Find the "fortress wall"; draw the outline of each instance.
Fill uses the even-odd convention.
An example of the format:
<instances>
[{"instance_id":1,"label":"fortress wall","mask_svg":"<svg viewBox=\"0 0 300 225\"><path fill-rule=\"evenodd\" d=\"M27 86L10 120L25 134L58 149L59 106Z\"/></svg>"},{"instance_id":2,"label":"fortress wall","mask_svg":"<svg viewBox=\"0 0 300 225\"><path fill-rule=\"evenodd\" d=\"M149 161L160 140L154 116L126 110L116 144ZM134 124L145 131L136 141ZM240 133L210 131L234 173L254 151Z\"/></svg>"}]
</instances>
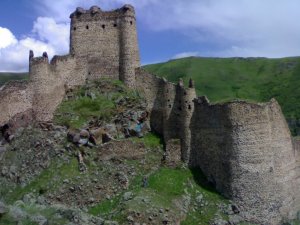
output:
<instances>
[{"instance_id":1,"label":"fortress wall","mask_svg":"<svg viewBox=\"0 0 300 225\"><path fill-rule=\"evenodd\" d=\"M202 170L210 182L216 186L217 190L229 197L230 189L229 185L231 181L230 179L231 175L229 160L227 159L231 158L232 153L230 132L231 130L231 124L228 115L228 107L220 105L215 105L211 106L208 102L202 101L201 102L197 100L194 105L195 111L192 117L190 126L191 130L191 135L192 139L191 144L190 167L195 167L199 166Z\"/></svg>"},{"instance_id":2,"label":"fortress wall","mask_svg":"<svg viewBox=\"0 0 300 225\"><path fill-rule=\"evenodd\" d=\"M41 122L50 121L53 117L54 112L63 99L65 93L65 89L63 79L57 74L55 72L53 65L49 65L48 58L41 57L37 57L30 60L30 76L31 86L33 93L33 112L36 120Z\"/></svg>"},{"instance_id":3,"label":"fortress wall","mask_svg":"<svg viewBox=\"0 0 300 225\"><path fill-rule=\"evenodd\" d=\"M2 126L9 121L13 117L31 110L32 106L32 95L31 86L30 86L28 81L12 81L5 84L5 85L0 88L0 100L1 98L0 105L1 112L0 115L0 126Z\"/></svg>"},{"instance_id":4,"label":"fortress wall","mask_svg":"<svg viewBox=\"0 0 300 225\"><path fill-rule=\"evenodd\" d=\"M74 56L70 55L67 55L63 56L54 56L52 60L51 59L51 64L53 68L53 70L56 75L56 76L60 77L67 88L71 88L75 86L82 85L85 83L87 75L86 67L84 66L84 62L80 61L82 60L77 60Z\"/></svg>"},{"instance_id":5,"label":"fortress wall","mask_svg":"<svg viewBox=\"0 0 300 225\"><path fill-rule=\"evenodd\" d=\"M136 82L136 86L137 90L141 93L146 100L147 102L147 109L150 113L150 115L151 129L158 133L162 135L163 133L163 103L162 99L164 91L164 85L165 81L161 78L154 75L146 71L141 68L136 68L135 72L136 78L135 77Z\"/></svg>"},{"instance_id":6,"label":"fortress wall","mask_svg":"<svg viewBox=\"0 0 300 225\"><path fill-rule=\"evenodd\" d=\"M296 169L295 169L297 177L295 180L295 186L299 188L300 186L300 139L298 137L294 137L293 140L293 144L295 157L296 163ZM295 202L295 209L296 209L300 210L300 192L298 191L296 191Z\"/></svg>"},{"instance_id":7,"label":"fortress wall","mask_svg":"<svg viewBox=\"0 0 300 225\"><path fill-rule=\"evenodd\" d=\"M296 217L297 211L300 211L299 203L300 203L299 199L300 195L299 190L299 175L296 170L298 165L296 160L297 158L293 146L291 134L287 123L280 106L276 100L272 99L269 104L268 110L271 123L272 137L272 149L274 153L274 161L276 185L278 192L276 192L276 200L280 199L280 205L279 212L282 217L291 219Z\"/></svg>"},{"instance_id":8,"label":"fortress wall","mask_svg":"<svg viewBox=\"0 0 300 225\"><path fill-rule=\"evenodd\" d=\"M157 132L163 136L165 140L176 138L179 138L179 134L178 132L179 126L179 122L177 117L179 114L179 103L180 97L176 93L177 89L176 85L163 79L140 68L135 70L136 76L136 85L137 89L141 92L147 101L148 105L147 107L151 114L151 127Z\"/></svg>"},{"instance_id":9,"label":"fortress wall","mask_svg":"<svg viewBox=\"0 0 300 225\"><path fill-rule=\"evenodd\" d=\"M211 182L214 183L218 191L238 203L241 209L246 212L245 217L252 221L265 224L278 224L282 217L291 218L295 215L294 205L295 189L295 177L296 179L294 154L290 134L286 122L282 114L280 107L276 101L272 100L271 102L264 104L254 104L243 102L234 102L223 104L210 105L208 102L195 102L195 112L193 116L191 126L192 138L191 161L191 166L199 166Z\"/></svg>"},{"instance_id":10,"label":"fortress wall","mask_svg":"<svg viewBox=\"0 0 300 225\"><path fill-rule=\"evenodd\" d=\"M181 145L181 158L187 163L189 159L191 137L190 128L190 121L193 114L194 108L192 100L196 97L196 93L194 87L185 88L182 81L181 81L176 85L152 74L140 68L135 70L136 78L136 88L143 93L148 103L148 108L151 113L151 125L152 129L162 135L164 139L165 145L168 145L169 141L176 139L180 139ZM166 149L174 149L167 146Z\"/></svg>"},{"instance_id":11,"label":"fortress wall","mask_svg":"<svg viewBox=\"0 0 300 225\"><path fill-rule=\"evenodd\" d=\"M300 162L300 138L298 137L293 137L292 142L293 142L293 146L296 160L298 162Z\"/></svg>"}]
</instances>

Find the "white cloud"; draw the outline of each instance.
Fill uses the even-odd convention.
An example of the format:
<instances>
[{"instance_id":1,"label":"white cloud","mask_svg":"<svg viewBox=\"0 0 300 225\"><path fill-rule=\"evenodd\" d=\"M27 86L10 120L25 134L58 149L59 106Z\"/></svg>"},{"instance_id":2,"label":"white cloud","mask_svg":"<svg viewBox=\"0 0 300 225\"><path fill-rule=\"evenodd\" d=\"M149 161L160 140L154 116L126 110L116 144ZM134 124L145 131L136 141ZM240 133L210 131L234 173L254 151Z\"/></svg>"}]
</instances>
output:
<instances>
[{"instance_id":1,"label":"white cloud","mask_svg":"<svg viewBox=\"0 0 300 225\"><path fill-rule=\"evenodd\" d=\"M40 40L47 43L52 47L55 49L55 53L58 54L64 54L68 52L69 44L69 31L70 33L69 23L57 23L53 18L43 17L38 17L36 21L34 23L33 29L33 33L37 35Z\"/></svg>"},{"instance_id":2,"label":"white cloud","mask_svg":"<svg viewBox=\"0 0 300 225\"><path fill-rule=\"evenodd\" d=\"M28 62L29 50L33 50L36 56L37 55L41 55L43 51L47 51L50 55L53 55L55 51L52 47L42 42L32 38L28 37L25 38L21 40L20 40L16 43L6 48L0 49L0 71L7 72L18 72L27 71L28 69Z\"/></svg>"},{"instance_id":3,"label":"white cloud","mask_svg":"<svg viewBox=\"0 0 300 225\"><path fill-rule=\"evenodd\" d=\"M189 57L194 56L198 56L200 55L199 52L181 52L183 53L179 53L173 56L172 59L176 59Z\"/></svg>"},{"instance_id":4,"label":"white cloud","mask_svg":"<svg viewBox=\"0 0 300 225\"><path fill-rule=\"evenodd\" d=\"M16 43L17 41L15 37L11 32L11 31L6 28L0 27L0 49L5 48L11 45Z\"/></svg>"},{"instance_id":5,"label":"white cloud","mask_svg":"<svg viewBox=\"0 0 300 225\"><path fill-rule=\"evenodd\" d=\"M206 54L222 56L230 56L233 54L247 56L257 56L278 57L290 55L300 55L300 49L299 45L300 35L300 28L299 24L300 16L299 12L300 4L299 0L234 0L156 0L117 0L113 1L101 0L66 0L60 1L54 4L52 0L45 0L39 3L39 8L49 16L52 15L60 21L69 21L67 15L73 11L78 5L87 8L93 5L98 5L104 9L109 9L117 7L127 3L133 4L136 8L138 18L147 29L154 31L163 31L170 30L185 34L190 40L196 42L198 46L204 46L208 45L217 47L211 53L207 52Z\"/></svg>"},{"instance_id":6,"label":"white cloud","mask_svg":"<svg viewBox=\"0 0 300 225\"><path fill-rule=\"evenodd\" d=\"M50 58L57 54L65 54L68 52L69 40L69 25L64 23L56 23L53 18L39 17L34 23L33 29L31 33L24 37L19 40L6 28L0 28L0 32L4 31L4 35L0 34L0 43L3 43L0 46L0 71L9 72L19 72L28 70L28 62L29 50L33 50L36 57L37 56L41 56L44 51L46 51Z\"/></svg>"}]
</instances>

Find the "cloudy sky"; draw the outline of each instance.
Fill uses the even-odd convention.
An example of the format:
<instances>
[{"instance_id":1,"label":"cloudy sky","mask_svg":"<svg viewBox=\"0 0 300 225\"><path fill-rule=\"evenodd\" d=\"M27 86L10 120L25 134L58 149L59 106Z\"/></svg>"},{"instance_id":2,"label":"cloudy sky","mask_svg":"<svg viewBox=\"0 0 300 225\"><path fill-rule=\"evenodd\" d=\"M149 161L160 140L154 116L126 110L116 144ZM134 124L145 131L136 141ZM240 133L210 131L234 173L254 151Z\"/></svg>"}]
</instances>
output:
<instances>
[{"instance_id":1,"label":"cloudy sky","mask_svg":"<svg viewBox=\"0 0 300 225\"><path fill-rule=\"evenodd\" d=\"M93 5L98 5L104 10L114 9L128 3L135 5L138 22L138 34L142 63L145 64L165 61L170 59L193 56L231 57L235 56L246 57L260 56L265 57L300 56L300 0L294 0L0 0L0 71L28 71L28 50L33 49L36 55L41 55L46 50L51 58L55 54L67 54L69 43L69 15L78 6L88 8Z\"/></svg>"}]
</instances>

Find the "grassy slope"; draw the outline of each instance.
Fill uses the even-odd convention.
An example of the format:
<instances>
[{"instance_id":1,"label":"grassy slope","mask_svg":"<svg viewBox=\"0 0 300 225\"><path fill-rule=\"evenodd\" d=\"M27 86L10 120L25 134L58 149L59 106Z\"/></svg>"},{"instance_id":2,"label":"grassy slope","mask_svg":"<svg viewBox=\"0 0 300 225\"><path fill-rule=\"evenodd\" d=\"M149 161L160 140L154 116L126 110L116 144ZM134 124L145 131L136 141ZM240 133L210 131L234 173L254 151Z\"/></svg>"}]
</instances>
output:
<instances>
[{"instance_id":1,"label":"grassy slope","mask_svg":"<svg viewBox=\"0 0 300 225\"><path fill-rule=\"evenodd\" d=\"M6 82L10 80L18 80L27 79L28 77L28 73L12 73L0 72L0 86L4 84Z\"/></svg>"},{"instance_id":2,"label":"grassy slope","mask_svg":"<svg viewBox=\"0 0 300 225\"><path fill-rule=\"evenodd\" d=\"M274 96L280 104L287 119L300 119L300 88L300 57L283 58L279 59L255 58L199 58L192 57L182 59L174 60L164 63L150 65L144 66L145 69L158 75L166 77L169 80L176 82L181 76L186 83L190 77L194 79L198 95L206 95L213 102L223 101L233 99L245 99L257 101L268 101Z\"/></svg>"}]
</instances>

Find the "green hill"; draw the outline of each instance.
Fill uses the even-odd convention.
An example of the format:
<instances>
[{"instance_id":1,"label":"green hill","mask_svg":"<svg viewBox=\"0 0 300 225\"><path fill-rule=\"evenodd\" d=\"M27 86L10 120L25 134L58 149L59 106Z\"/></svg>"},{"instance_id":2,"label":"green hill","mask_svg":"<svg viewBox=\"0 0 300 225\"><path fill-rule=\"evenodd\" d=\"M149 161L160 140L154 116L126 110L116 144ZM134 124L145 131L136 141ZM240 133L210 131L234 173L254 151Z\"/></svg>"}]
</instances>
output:
<instances>
[{"instance_id":1,"label":"green hill","mask_svg":"<svg viewBox=\"0 0 300 225\"><path fill-rule=\"evenodd\" d=\"M163 76L169 80L176 83L181 76L186 84L191 77L195 82L198 95L206 95L213 102L225 101L235 99L246 99L252 101L268 101L274 97L279 102L291 128L293 134L300 134L300 57L294 57L277 59L259 58L213 58L192 57L169 61L168 62L144 66L145 69L160 76Z\"/></svg>"},{"instance_id":2,"label":"green hill","mask_svg":"<svg viewBox=\"0 0 300 225\"><path fill-rule=\"evenodd\" d=\"M0 72L0 86L1 86L8 81L13 80L18 80L27 79L28 77L28 73L12 73Z\"/></svg>"}]
</instances>

